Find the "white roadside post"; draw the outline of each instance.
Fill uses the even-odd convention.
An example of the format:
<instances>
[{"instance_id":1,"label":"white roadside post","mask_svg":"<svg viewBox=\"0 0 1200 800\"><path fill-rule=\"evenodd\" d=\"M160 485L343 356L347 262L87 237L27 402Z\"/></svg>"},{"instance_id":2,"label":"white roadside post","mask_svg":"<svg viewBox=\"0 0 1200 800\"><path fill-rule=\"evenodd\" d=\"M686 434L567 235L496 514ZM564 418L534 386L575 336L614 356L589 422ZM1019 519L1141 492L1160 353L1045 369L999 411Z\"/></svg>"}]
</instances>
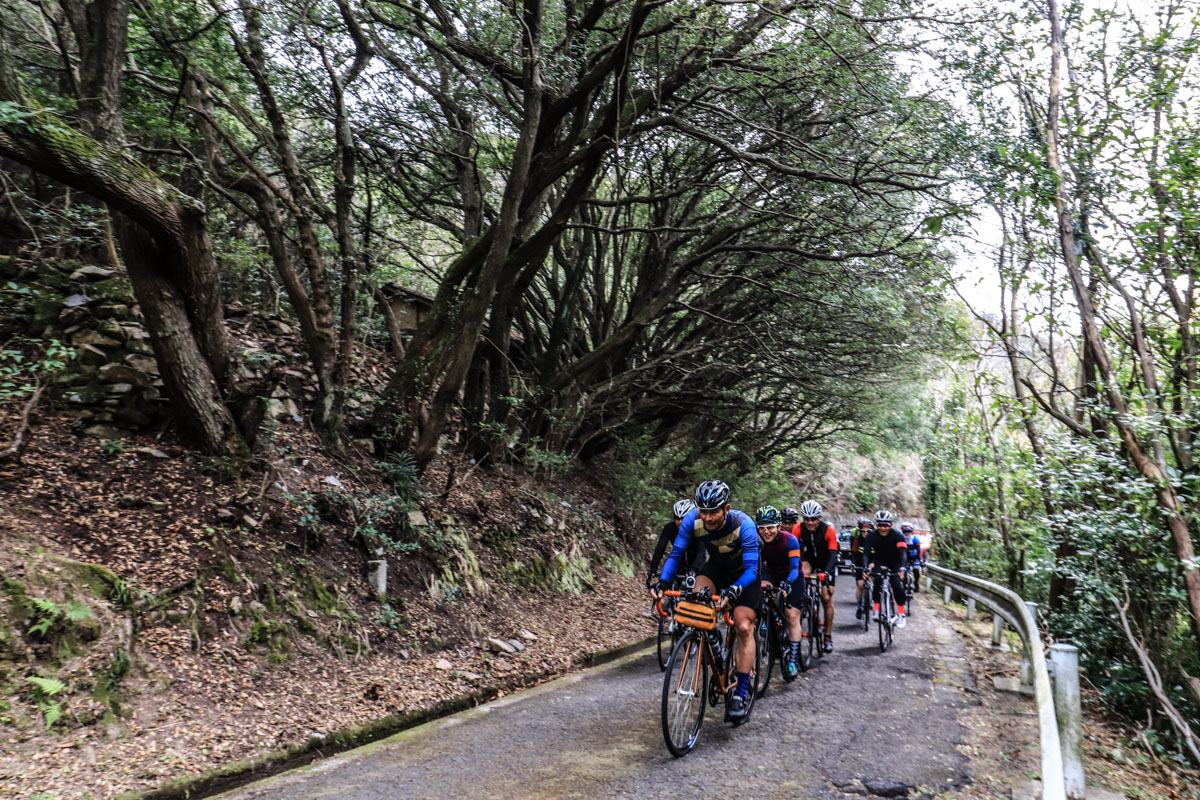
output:
<instances>
[{"instance_id":1,"label":"white roadside post","mask_svg":"<svg viewBox=\"0 0 1200 800\"><path fill-rule=\"evenodd\" d=\"M993 626L991 644L995 649L1000 647L1002 643L1002 638L1005 624L1004 619L999 613L992 613Z\"/></svg>"},{"instance_id":2,"label":"white roadside post","mask_svg":"<svg viewBox=\"0 0 1200 800\"><path fill-rule=\"evenodd\" d=\"M951 602L952 594L952 589L948 584L944 588L943 598L944 596L944 604L948 604Z\"/></svg>"},{"instance_id":3,"label":"white roadside post","mask_svg":"<svg viewBox=\"0 0 1200 800\"><path fill-rule=\"evenodd\" d=\"M967 609L967 620L974 620L976 616L976 602L975 598L968 598L966 603Z\"/></svg>"},{"instance_id":4,"label":"white roadside post","mask_svg":"<svg viewBox=\"0 0 1200 800\"><path fill-rule=\"evenodd\" d=\"M1086 787L1083 760L1081 698L1080 690L1078 650L1074 645L1056 643L1050 646L1050 655L1053 672L1054 703L1059 732L1063 763L1065 789L1068 800L1086 800Z\"/></svg>"}]
</instances>

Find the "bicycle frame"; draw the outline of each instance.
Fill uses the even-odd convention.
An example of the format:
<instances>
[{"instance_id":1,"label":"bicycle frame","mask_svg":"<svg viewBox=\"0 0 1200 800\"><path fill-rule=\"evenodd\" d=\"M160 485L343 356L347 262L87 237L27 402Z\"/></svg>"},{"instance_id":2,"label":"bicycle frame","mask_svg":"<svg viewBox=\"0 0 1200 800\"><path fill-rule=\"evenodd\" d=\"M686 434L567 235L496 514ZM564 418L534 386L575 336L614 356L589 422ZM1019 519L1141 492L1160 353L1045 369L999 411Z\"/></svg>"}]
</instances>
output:
<instances>
[{"instance_id":1,"label":"bicycle frame","mask_svg":"<svg viewBox=\"0 0 1200 800\"><path fill-rule=\"evenodd\" d=\"M736 655L732 652L734 626L728 607L721 609L721 618L726 626L724 641L724 659L719 658L712 648L712 637L708 635L701 636L701 654L711 669L716 688L722 696L730 687L728 683L729 666ZM699 593L670 590L663 593L666 598L682 598L712 604L712 596ZM662 606L662 600L657 600L656 605L659 614L664 617L669 616ZM702 631L706 634L715 633L715 631ZM685 670L681 669L681 680Z\"/></svg>"}]
</instances>

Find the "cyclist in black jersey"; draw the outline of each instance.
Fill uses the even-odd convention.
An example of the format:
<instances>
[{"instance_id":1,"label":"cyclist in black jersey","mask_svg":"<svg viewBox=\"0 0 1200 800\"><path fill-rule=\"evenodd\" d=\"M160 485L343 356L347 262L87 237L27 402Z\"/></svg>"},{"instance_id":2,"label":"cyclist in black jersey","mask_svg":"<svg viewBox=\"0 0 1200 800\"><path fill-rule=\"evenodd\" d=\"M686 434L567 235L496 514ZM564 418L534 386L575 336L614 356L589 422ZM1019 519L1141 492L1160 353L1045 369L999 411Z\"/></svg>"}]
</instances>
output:
<instances>
[{"instance_id":1,"label":"cyclist in black jersey","mask_svg":"<svg viewBox=\"0 0 1200 800\"><path fill-rule=\"evenodd\" d=\"M872 619L877 619L880 613L881 577L873 571L879 567L887 567L890 573L889 579L896 602L899 616L898 627L903 627L906 623L906 609L907 599L903 579L907 565L907 543L899 531L893 529L894 515L889 511L880 509L875 516L877 531L867 536L865 544L865 559L868 573L872 573L872 598L873 606Z\"/></svg>"},{"instance_id":2,"label":"cyclist in black jersey","mask_svg":"<svg viewBox=\"0 0 1200 800\"><path fill-rule=\"evenodd\" d=\"M649 562L645 578L647 589L652 589L657 580L662 559L668 548L675 540L683 517L696 506L690 499L682 499L673 504L673 520L666 522L661 530L653 553ZM693 540L686 549L684 571L698 572L704 565L706 558L706 550L699 541Z\"/></svg>"},{"instance_id":3,"label":"cyclist in black jersey","mask_svg":"<svg viewBox=\"0 0 1200 800\"><path fill-rule=\"evenodd\" d=\"M851 535L850 545L851 553L851 559L854 565L854 571L856 583L856 619L861 619L866 610L866 602L863 598L864 580L864 554L863 549L866 537L876 529L867 517L858 517L857 522L857 527Z\"/></svg>"},{"instance_id":4,"label":"cyclist in black jersey","mask_svg":"<svg viewBox=\"0 0 1200 800\"><path fill-rule=\"evenodd\" d=\"M827 584L822 593L822 601L825 611L825 634L822 646L826 653L833 652L832 634L834 615L833 596L839 545L836 531L832 526L820 519L823 509L816 500L807 500L800 507L801 521L796 529L802 552L802 568L805 576L823 572L826 576Z\"/></svg>"}]
</instances>

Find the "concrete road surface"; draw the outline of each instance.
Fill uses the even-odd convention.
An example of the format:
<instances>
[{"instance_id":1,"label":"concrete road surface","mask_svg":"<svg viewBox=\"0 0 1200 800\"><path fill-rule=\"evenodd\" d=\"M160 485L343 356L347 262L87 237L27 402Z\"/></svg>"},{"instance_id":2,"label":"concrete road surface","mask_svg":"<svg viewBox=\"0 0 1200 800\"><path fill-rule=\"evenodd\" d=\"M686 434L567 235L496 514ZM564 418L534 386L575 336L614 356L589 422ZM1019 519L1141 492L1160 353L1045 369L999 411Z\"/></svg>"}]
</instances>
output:
<instances>
[{"instance_id":1,"label":"concrete road surface","mask_svg":"<svg viewBox=\"0 0 1200 800\"><path fill-rule=\"evenodd\" d=\"M776 671L767 695L756 703L751 720L736 730L723 722L722 706L708 711L696 750L684 758L674 759L663 744L660 719L662 677L651 650L419 727L366 747L221 795L226 800L398 800L402 798L720 798L767 798L926 797L965 783L964 758L956 748L965 734L955 715L974 698L974 680L966 670L962 641L932 609L941 599L918 594L914 613L888 653L880 654L874 625L868 634L854 619L853 580L844 574L836 591L835 651L791 684L782 684Z\"/></svg>"}]
</instances>

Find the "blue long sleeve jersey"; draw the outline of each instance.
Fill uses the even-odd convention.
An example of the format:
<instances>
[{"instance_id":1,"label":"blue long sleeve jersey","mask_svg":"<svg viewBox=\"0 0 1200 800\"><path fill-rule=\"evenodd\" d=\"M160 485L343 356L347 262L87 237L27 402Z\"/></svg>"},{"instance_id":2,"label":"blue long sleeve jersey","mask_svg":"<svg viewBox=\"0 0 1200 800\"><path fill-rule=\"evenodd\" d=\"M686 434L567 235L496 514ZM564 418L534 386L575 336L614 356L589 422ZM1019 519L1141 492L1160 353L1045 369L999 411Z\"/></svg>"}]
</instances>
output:
<instances>
[{"instance_id":1,"label":"blue long sleeve jersey","mask_svg":"<svg viewBox=\"0 0 1200 800\"><path fill-rule=\"evenodd\" d=\"M908 556L908 564L916 567L920 566L921 556L921 545L919 539L914 536L907 546Z\"/></svg>"},{"instance_id":2,"label":"blue long sleeve jersey","mask_svg":"<svg viewBox=\"0 0 1200 800\"><path fill-rule=\"evenodd\" d=\"M689 542L695 539L705 546L709 559L721 568L732 570L740 565L743 571L734 585L744 588L757 578L759 559L757 528L753 520L741 511L729 510L725 523L719 530L711 532L706 530L697 510L693 508L682 520L671 551L660 576L662 580L669 581L674 577L682 562Z\"/></svg>"}]
</instances>

